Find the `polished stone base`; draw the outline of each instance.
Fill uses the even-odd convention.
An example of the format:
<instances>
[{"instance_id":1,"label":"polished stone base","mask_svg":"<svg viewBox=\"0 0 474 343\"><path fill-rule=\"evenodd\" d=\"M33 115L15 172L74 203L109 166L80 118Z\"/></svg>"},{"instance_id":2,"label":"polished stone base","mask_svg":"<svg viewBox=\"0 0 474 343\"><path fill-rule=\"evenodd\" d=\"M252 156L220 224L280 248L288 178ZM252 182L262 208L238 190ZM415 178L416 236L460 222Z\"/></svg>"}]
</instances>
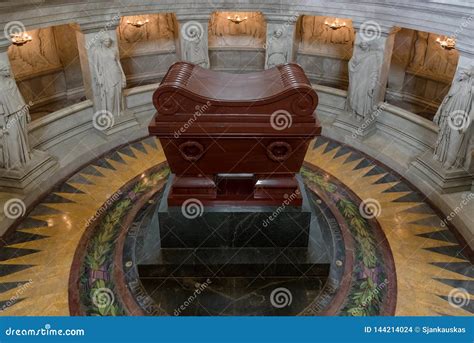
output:
<instances>
[{"instance_id":1,"label":"polished stone base","mask_svg":"<svg viewBox=\"0 0 474 343\"><path fill-rule=\"evenodd\" d=\"M220 277L211 278L193 276L184 278L168 278L158 279L142 278L141 282L156 304L160 304L160 307L170 315L181 316L294 316L304 311L307 306L320 294L326 282L327 277L261 277L257 278L241 277L236 278Z\"/></svg>"},{"instance_id":2,"label":"polished stone base","mask_svg":"<svg viewBox=\"0 0 474 343\"><path fill-rule=\"evenodd\" d=\"M31 153L31 161L20 169L18 170L8 170L0 169L0 187L5 191L25 193L38 186L40 183L53 174L58 167L58 163L56 159L48 153L38 150L33 150Z\"/></svg>"},{"instance_id":3,"label":"polished stone base","mask_svg":"<svg viewBox=\"0 0 474 343\"><path fill-rule=\"evenodd\" d=\"M104 135L109 136L128 129L139 126L139 123L133 113L127 110L125 110L120 116L116 117L114 117L114 122L113 126L107 129L99 131Z\"/></svg>"},{"instance_id":4,"label":"polished stone base","mask_svg":"<svg viewBox=\"0 0 474 343\"><path fill-rule=\"evenodd\" d=\"M431 150L428 150L412 162L410 170L414 172L419 178L424 179L428 178L439 192L444 193L450 193L464 191L468 191L472 189L472 176L466 170L460 169L445 169L441 164L441 163L433 159L433 154Z\"/></svg>"},{"instance_id":5,"label":"polished stone base","mask_svg":"<svg viewBox=\"0 0 474 343\"><path fill-rule=\"evenodd\" d=\"M189 203L182 206L168 206L167 200L170 189L172 177L171 177L166 188L157 214L161 239L161 247L166 248L180 248L247 247L307 247L311 220L311 211L309 207L307 195L301 180L298 180L302 195L303 203L302 207L292 206L291 201L280 206L213 206L205 207L196 199L190 199Z\"/></svg>"},{"instance_id":6,"label":"polished stone base","mask_svg":"<svg viewBox=\"0 0 474 343\"><path fill-rule=\"evenodd\" d=\"M315 211L311 205L314 201L298 176L303 202L303 207L280 206L280 208L251 206L247 207L232 206L204 207L201 215L193 219L184 217L180 207L168 207L166 200L170 185L169 181L159 201L143 217L139 237L143 244L135 253L140 281L154 303L167 313L177 315L293 315L300 313L323 291L329 276L334 255L333 247L328 245L329 228L320 226L322 214ZM277 302L282 299L286 301L281 307Z\"/></svg>"},{"instance_id":7,"label":"polished stone base","mask_svg":"<svg viewBox=\"0 0 474 343\"><path fill-rule=\"evenodd\" d=\"M350 133L353 139L362 139L374 133L376 128L376 117L372 115L365 119L359 120L349 113L345 112L337 116L333 124L335 128L336 127L344 130Z\"/></svg>"}]
</instances>

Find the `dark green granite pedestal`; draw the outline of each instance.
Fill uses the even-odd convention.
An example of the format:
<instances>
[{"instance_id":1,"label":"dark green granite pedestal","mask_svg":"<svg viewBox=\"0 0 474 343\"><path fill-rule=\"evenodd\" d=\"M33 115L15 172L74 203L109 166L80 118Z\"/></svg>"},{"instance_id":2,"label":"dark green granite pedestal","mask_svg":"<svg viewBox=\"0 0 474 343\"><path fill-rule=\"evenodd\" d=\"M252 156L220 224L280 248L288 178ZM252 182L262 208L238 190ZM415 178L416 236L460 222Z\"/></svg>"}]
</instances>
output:
<instances>
[{"instance_id":1,"label":"dark green granite pedestal","mask_svg":"<svg viewBox=\"0 0 474 343\"><path fill-rule=\"evenodd\" d=\"M153 208L141 220L139 249L135 251L141 284L156 304L170 315L297 315L320 295L329 277L330 265L334 251L328 242L329 227L320 225L326 222L322 213L314 211L304 185L298 177L304 205L299 208L289 206L281 207L277 212L277 207L241 207L233 206L204 208L202 215L192 219L184 217L179 207L168 208L166 201L169 183ZM275 306L271 300L275 292L285 291L290 298L288 306L284 307ZM203 291L184 311L182 307L196 291L197 287Z\"/></svg>"},{"instance_id":2,"label":"dark green granite pedestal","mask_svg":"<svg viewBox=\"0 0 474 343\"><path fill-rule=\"evenodd\" d=\"M227 247L231 248L250 247L272 248L297 247L307 247L311 222L311 211L309 207L307 195L303 184L299 181L304 204L300 207L291 206L291 198L280 206L224 206L201 207L195 204L193 216L187 215L184 207L168 207L167 198L173 176L171 176L165 190L157 213L159 225L162 248L204 248Z\"/></svg>"}]
</instances>

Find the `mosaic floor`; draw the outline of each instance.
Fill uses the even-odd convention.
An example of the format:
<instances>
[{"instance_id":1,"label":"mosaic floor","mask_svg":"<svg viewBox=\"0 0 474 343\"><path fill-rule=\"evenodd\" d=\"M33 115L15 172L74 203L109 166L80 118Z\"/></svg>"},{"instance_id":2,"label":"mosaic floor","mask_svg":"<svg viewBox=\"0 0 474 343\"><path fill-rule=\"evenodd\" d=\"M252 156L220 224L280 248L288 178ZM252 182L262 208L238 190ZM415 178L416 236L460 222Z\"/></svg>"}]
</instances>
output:
<instances>
[{"instance_id":1,"label":"mosaic floor","mask_svg":"<svg viewBox=\"0 0 474 343\"><path fill-rule=\"evenodd\" d=\"M324 230L331 233L334 241L330 277L327 283L295 286L295 312L268 312L263 304L269 296L267 286L255 285L250 299L222 297L225 282L210 284L206 295L192 305L190 314L231 314L236 312L215 311L206 302L225 299L225 307L253 304L255 314L346 315L468 315L474 314L474 265L469 261L467 248L458 242L451 228L443 226L438 213L423 196L392 171L352 149L320 136L308 152L302 174L311 199L313 208L324 221L320 223ZM159 144L151 137L108 154L84 168L60 185L28 212L20 224L6 235L0 248L0 315L176 315L172 310L189 294L181 291L186 287L191 291L206 285L205 281L191 278L170 278L167 282L175 282L165 290L152 287L138 277L136 265L140 259L140 249L147 244L140 233L166 181L168 170ZM112 298L113 302L101 307L101 302ZM293 285L291 280L279 280L285 285ZM173 286L180 292L170 292Z\"/></svg>"}]
</instances>

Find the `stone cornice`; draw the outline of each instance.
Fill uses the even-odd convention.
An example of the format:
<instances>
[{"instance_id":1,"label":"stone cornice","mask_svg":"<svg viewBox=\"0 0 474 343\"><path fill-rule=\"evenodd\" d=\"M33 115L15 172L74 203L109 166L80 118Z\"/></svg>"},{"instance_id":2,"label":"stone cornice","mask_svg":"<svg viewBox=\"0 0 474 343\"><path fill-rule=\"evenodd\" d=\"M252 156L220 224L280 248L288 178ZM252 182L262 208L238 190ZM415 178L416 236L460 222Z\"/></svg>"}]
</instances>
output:
<instances>
[{"instance_id":1,"label":"stone cornice","mask_svg":"<svg viewBox=\"0 0 474 343\"><path fill-rule=\"evenodd\" d=\"M261 11L267 19L290 16L297 14L344 17L360 23L369 20L375 20L388 28L396 26L449 35L456 34L459 45L465 52L470 54L474 53L474 37L470 34L474 27L474 20L470 20L470 26L458 33L460 26L474 9L473 4L466 1L446 1L442 0L426 2L418 0L367 0L363 2L320 0L281 0L277 2L270 2L266 0L242 0L231 3L225 0L200 1L188 0L164 0L157 2L152 2L145 0L135 0L125 7L122 0L97 1L91 0L87 2L66 2L62 4L34 4L28 7L24 6L19 7L5 8L0 15L0 38L3 34L3 28L10 20L19 20L29 29L69 23L79 23L82 27L86 27L90 21L95 22L105 22L118 13L124 16L147 13L172 12L176 14L180 20L201 20L201 16L206 16L215 11Z\"/></svg>"}]
</instances>

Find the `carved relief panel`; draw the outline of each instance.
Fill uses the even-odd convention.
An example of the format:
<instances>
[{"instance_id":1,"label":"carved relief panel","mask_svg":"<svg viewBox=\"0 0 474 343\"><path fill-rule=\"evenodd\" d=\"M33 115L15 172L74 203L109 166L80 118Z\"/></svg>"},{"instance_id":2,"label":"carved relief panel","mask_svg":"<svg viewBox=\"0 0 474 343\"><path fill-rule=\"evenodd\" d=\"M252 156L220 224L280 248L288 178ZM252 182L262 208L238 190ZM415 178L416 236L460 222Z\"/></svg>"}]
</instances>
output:
<instances>
[{"instance_id":1,"label":"carved relief panel","mask_svg":"<svg viewBox=\"0 0 474 343\"><path fill-rule=\"evenodd\" d=\"M8 54L15 79L26 102L32 104L30 111L33 120L49 113L55 111L64 106L61 100L71 104L79 101L84 94L82 75L79 61L76 37L74 29L70 25L66 24L33 30L28 32L32 40L20 46L11 45L8 50Z\"/></svg>"},{"instance_id":2,"label":"carved relief panel","mask_svg":"<svg viewBox=\"0 0 474 343\"><path fill-rule=\"evenodd\" d=\"M209 24L209 47L250 47L261 48L264 46L266 37L266 24L262 12L216 12L212 14Z\"/></svg>"},{"instance_id":3,"label":"carved relief panel","mask_svg":"<svg viewBox=\"0 0 474 343\"><path fill-rule=\"evenodd\" d=\"M175 50L175 36L176 20L173 14L169 13L154 14L122 17L119 25L117 29L119 40L119 48L121 57L128 57L136 54L164 50Z\"/></svg>"},{"instance_id":4,"label":"carved relief panel","mask_svg":"<svg viewBox=\"0 0 474 343\"><path fill-rule=\"evenodd\" d=\"M171 64L177 60L176 53L177 23L174 13L161 13L159 14L153 14L130 16L122 17L117 28L118 43L121 62L122 66L127 77L128 86L132 87L138 84L156 83L166 71Z\"/></svg>"},{"instance_id":5,"label":"carved relief panel","mask_svg":"<svg viewBox=\"0 0 474 343\"><path fill-rule=\"evenodd\" d=\"M311 16L303 15L298 26L299 47L299 51L321 55L327 55L346 59L350 59L352 55L352 48L355 36L351 21L347 19L318 16ZM343 25L339 28L331 27L332 24Z\"/></svg>"},{"instance_id":6,"label":"carved relief panel","mask_svg":"<svg viewBox=\"0 0 474 343\"><path fill-rule=\"evenodd\" d=\"M442 100L445 96L453 79L460 55L456 49L443 49L437 41L438 34L403 28L397 33L391 61L389 79L386 100L407 110L418 114L428 119L432 119Z\"/></svg>"},{"instance_id":7,"label":"carved relief panel","mask_svg":"<svg viewBox=\"0 0 474 343\"><path fill-rule=\"evenodd\" d=\"M415 31L414 40L412 45L410 62L408 66L408 70L414 73L423 74L431 78L441 80L439 81L451 82L454 75L459 57L459 53L454 49L451 50L443 49L437 41L436 41L439 35L420 31Z\"/></svg>"},{"instance_id":8,"label":"carved relief panel","mask_svg":"<svg viewBox=\"0 0 474 343\"><path fill-rule=\"evenodd\" d=\"M23 46L19 46L11 45L8 50L8 54L14 75L17 80L26 77L30 78L36 75L44 73L53 70L62 68L61 62L57 53L56 43L52 27L51 27L29 31L28 33L32 38L32 40Z\"/></svg>"},{"instance_id":9,"label":"carved relief panel","mask_svg":"<svg viewBox=\"0 0 474 343\"><path fill-rule=\"evenodd\" d=\"M348 85L348 62L353 53L353 47L355 35L351 20L347 19L330 17L302 15L299 19L296 28L296 42L298 49L297 58L297 62L303 66L309 75L312 81L332 87L343 89L347 89Z\"/></svg>"}]
</instances>

